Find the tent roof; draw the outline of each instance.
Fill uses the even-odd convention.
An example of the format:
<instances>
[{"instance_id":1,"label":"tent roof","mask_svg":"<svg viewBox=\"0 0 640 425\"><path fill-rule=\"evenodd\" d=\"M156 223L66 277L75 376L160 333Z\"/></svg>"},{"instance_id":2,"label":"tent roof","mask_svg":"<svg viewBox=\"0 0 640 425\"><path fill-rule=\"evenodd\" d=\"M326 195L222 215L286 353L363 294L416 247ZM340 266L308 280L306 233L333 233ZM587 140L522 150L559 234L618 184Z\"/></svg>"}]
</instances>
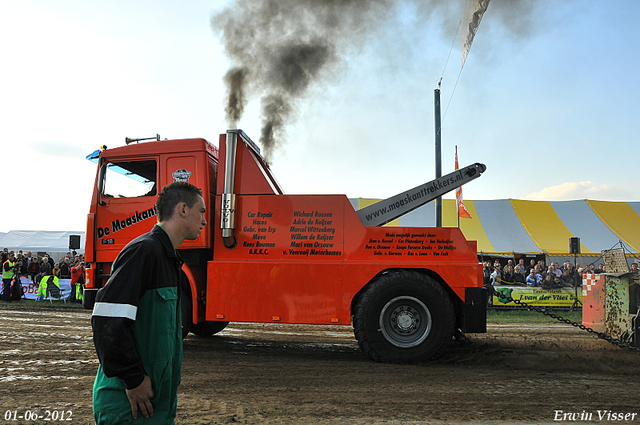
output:
<instances>
[{"instance_id":1,"label":"tent roof","mask_svg":"<svg viewBox=\"0 0 640 425\"><path fill-rule=\"evenodd\" d=\"M472 219L460 218L460 227L467 239L478 241L478 252L491 253L546 253L550 255L570 255L569 240L572 236L580 238L582 254L598 254L613 247L622 241L629 252L636 253L640 252L640 202L614 202L585 200L563 201L532 201L509 199L497 200L464 200L464 204L471 215ZM433 201L389 223L393 226L420 226L431 227L435 225L435 206ZM443 199L443 227L458 227L455 199ZM358 198L352 200L352 204L358 209L376 202L376 200Z\"/></svg>"},{"instance_id":2,"label":"tent roof","mask_svg":"<svg viewBox=\"0 0 640 425\"><path fill-rule=\"evenodd\" d=\"M0 237L0 247L15 250L31 251L52 253L55 252L63 252L65 253L69 251L69 235L80 235L80 244L81 248L78 252L84 252L84 240L85 236L84 232L60 231L24 231L16 230L7 233Z\"/></svg>"},{"instance_id":3,"label":"tent roof","mask_svg":"<svg viewBox=\"0 0 640 425\"><path fill-rule=\"evenodd\" d=\"M640 202L614 202L592 201L586 201L602 221L621 239L629 245L633 246L636 250L640 250L640 220L638 220L640 212Z\"/></svg>"}]
</instances>

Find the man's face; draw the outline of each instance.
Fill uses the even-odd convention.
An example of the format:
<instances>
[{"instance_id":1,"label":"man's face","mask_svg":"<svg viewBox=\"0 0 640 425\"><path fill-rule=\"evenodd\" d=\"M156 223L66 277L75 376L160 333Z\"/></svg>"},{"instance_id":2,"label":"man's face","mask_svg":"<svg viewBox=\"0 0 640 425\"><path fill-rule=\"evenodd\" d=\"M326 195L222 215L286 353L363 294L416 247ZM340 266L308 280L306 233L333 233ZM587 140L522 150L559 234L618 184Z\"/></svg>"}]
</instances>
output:
<instances>
[{"instance_id":1,"label":"man's face","mask_svg":"<svg viewBox=\"0 0 640 425\"><path fill-rule=\"evenodd\" d=\"M185 229L186 235L185 240L196 240L198 237L202 229L207 223L205 217L206 208L202 197L198 197L197 201L192 208L186 207L187 212L186 217Z\"/></svg>"}]
</instances>

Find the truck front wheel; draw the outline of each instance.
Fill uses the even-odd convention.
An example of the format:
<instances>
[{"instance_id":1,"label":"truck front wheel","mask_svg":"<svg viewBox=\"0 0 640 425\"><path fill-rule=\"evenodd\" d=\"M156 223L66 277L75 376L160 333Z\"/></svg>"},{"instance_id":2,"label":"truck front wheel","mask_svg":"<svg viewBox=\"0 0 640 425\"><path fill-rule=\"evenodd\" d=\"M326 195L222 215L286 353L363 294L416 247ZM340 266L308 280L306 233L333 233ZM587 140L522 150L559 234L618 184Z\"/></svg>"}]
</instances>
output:
<instances>
[{"instance_id":1,"label":"truck front wheel","mask_svg":"<svg viewBox=\"0 0 640 425\"><path fill-rule=\"evenodd\" d=\"M378 362L413 363L426 360L437 356L444 350L445 344L452 337L455 321L454 309L450 298L439 284L427 276L415 271L403 270L380 275L367 287L355 309L354 316L354 332L360 346L364 353L371 359Z\"/></svg>"},{"instance_id":2,"label":"truck front wheel","mask_svg":"<svg viewBox=\"0 0 640 425\"><path fill-rule=\"evenodd\" d=\"M190 331L196 335L204 337L208 337L218 333L226 328L229 322L211 321L195 324L193 324Z\"/></svg>"},{"instance_id":3,"label":"truck front wheel","mask_svg":"<svg viewBox=\"0 0 640 425\"><path fill-rule=\"evenodd\" d=\"M192 319L193 315L192 298L191 290L188 279L185 273L181 271L181 290L182 294L181 307L182 336L182 339L185 339L189 333L193 324Z\"/></svg>"}]
</instances>

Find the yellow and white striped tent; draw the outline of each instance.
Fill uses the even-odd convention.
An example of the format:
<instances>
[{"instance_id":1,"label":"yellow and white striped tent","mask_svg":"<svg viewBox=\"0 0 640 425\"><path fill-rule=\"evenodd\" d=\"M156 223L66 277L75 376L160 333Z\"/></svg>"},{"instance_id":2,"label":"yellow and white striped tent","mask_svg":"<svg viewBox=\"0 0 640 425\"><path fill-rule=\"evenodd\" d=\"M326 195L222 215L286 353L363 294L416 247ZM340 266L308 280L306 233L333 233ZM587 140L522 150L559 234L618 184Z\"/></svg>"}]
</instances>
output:
<instances>
[{"instance_id":1,"label":"yellow and white striped tent","mask_svg":"<svg viewBox=\"0 0 640 425\"><path fill-rule=\"evenodd\" d=\"M460 227L466 238L478 241L478 251L486 254L509 255L516 253L543 253L551 257L563 257L570 256L570 237L580 237L582 256L600 256L602 251L622 246L631 257L640 252L640 202L618 202L587 200L559 201L534 201L510 199L499 200L465 200L464 203L472 218L460 218ZM420 226L431 227L435 225L435 202L431 202L391 222L387 226ZM446 227L458 227L455 199L443 199L442 224ZM351 200L353 207L359 209L375 203L378 199L357 198Z\"/></svg>"}]
</instances>

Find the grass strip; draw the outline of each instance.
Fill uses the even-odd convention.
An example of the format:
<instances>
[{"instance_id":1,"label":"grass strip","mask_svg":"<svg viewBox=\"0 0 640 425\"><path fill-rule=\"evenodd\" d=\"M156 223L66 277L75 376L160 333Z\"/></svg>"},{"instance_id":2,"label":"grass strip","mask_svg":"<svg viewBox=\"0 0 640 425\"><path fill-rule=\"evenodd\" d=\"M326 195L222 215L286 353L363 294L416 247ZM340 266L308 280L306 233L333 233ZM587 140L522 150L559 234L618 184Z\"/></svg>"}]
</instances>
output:
<instances>
[{"instance_id":1,"label":"grass strip","mask_svg":"<svg viewBox=\"0 0 640 425\"><path fill-rule=\"evenodd\" d=\"M552 324L554 323L563 324L562 322L540 313L532 311L513 309L507 310L491 310L487 312L487 323L494 324L515 324L519 323L526 324ZM582 310L574 310L572 311L552 311L556 315L565 318L574 322L582 323Z\"/></svg>"}]
</instances>

